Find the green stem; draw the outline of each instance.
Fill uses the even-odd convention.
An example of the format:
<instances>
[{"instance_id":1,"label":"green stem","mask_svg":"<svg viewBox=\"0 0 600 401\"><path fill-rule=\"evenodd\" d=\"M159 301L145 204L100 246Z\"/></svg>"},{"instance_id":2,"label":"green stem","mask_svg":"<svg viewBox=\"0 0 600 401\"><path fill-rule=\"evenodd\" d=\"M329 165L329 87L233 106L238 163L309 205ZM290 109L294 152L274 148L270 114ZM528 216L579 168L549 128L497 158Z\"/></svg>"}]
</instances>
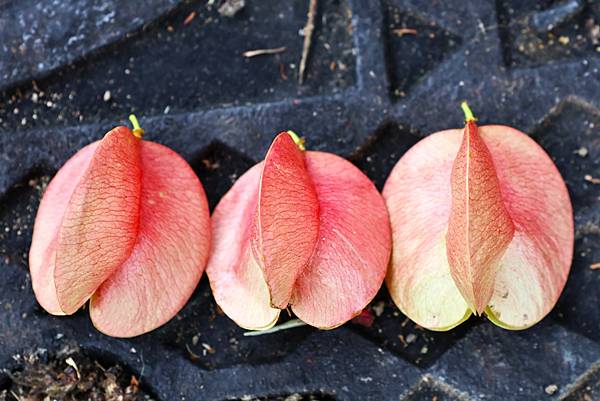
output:
<instances>
[{"instance_id":1,"label":"green stem","mask_svg":"<svg viewBox=\"0 0 600 401\"><path fill-rule=\"evenodd\" d=\"M305 142L303 138L299 137L294 131L288 130L287 133L291 136L293 140L299 148L303 151L305 151L305 145L304 147Z\"/></svg>"},{"instance_id":2,"label":"green stem","mask_svg":"<svg viewBox=\"0 0 600 401\"><path fill-rule=\"evenodd\" d=\"M140 139L142 138L144 134L144 130L141 128L139 123L135 115L131 114L130 116L129 114L129 119L132 124L133 128L133 135Z\"/></svg>"},{"instance_id":3,"label":"green stem","mask_svg":"<svg viewBox=\"0 0 600 401\"><path fill-rule=\"evenodd\" d=\"M465 117L465 122L471 122L476 121L476 119L473 114L473 113L468 104L466 101L462 101L464 102L461 102L461 107L464 113Z\"/></svg>"}]
</instances>

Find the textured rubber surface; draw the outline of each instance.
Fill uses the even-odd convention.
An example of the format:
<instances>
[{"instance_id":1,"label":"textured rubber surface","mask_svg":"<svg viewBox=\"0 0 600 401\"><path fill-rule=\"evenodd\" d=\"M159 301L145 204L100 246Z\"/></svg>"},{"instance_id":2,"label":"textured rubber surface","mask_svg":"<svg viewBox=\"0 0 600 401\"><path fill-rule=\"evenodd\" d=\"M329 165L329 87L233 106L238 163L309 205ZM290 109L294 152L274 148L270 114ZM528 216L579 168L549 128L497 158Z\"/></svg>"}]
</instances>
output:
<instances>
[{"instance_id":1,"label":"textured rubber surface","mask_svg":"<svg viewBox=\"0 0 600 401\"><path fill-rule=\"evenodd\" d=\"M66 341L77 341L87 353L124 364L139 376L146 391L162 400L282 399L293 393L323 395L338 401L393 400L587 400L599 396L600 336L600 271L589 268L600 260L600 187L584 177L600 178L600 1L444 0L320 1L305 85L298 86L296 78L303 39L298 33L305 23L308 1L246 0L246 6L233 17L225 17L205 1L154 1L155 6L126 6L111 0L68 0L66 11L52 8L53 0L30 1L0 0L0 257L3 278L0 285L0 367L15 368L12 355L38 346L56 350ZM419 138L434 131L463 125L459 102L467 98L481 124L508 124L532 135L552 156L567 183L574 205L576 232L575 257L566 289L553 313L537 326L524 332L508 332L476 318L448 333L429 333L406 321L383 289L368 309L375 317L372 326L350 323L333 331L321 332L305 327L263 337L247 337L216 308L205 278L186 307L169 324L145 336L127 340L110 339L94 330L85 311L68 318L51 317L37 305L31 289L26 260L33 220L42 189L61 164L77 150L136 112L149 139L166 145L181 153L201 177L212 207L242 173L261 158L276 133L290 128L304 136L310 149L330 151L351 159L381 187L394 162ZM240 54L248 49L286 47L283 53L246 59ZM52 27L26 21L48 21L52 17Z\"/></svg>"}]
</instances>

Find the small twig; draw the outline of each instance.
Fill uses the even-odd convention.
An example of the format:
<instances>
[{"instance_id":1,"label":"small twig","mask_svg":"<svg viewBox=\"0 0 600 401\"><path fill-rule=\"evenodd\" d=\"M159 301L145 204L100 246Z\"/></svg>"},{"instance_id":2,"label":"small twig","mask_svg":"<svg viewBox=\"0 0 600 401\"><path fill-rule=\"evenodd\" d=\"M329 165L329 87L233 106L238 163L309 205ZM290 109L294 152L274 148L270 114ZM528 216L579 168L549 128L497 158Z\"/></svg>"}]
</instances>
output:
<instances>
[{"instance_id":1,"label":"small twig","mask_svg":"<svg viewBox=\"0 0 600 401\"><path fill-rule=\"evenodd\" d=\"M244 336L256 336L275 333L281 331L289 329L306 325L307 324L299 319L293 319L283 323L275 326L269 329L256 331L248 331L243 333Z\"/></svg>"},{"instance_id":2,"label":"small twig","mask_svg":"<svg viewBox=\"0 0 600 401\"><path fill-rule=\"evenodd\" d=\"M591 176L591 175L588 174L584 176L584 179L589 182L593 184L600 184L600 178L596 178Z\"/></svg>"},{"instance_id":3,"label":"small twig","mask_svg":"<svg viewBox=\"0 0 600 401\"><path fill-rule=\"evenodd\" d=\"M269 48L261 49L249 50L242 53L243 57L250 58L263 55L267 55L278 54L283 52L286 51L286 47L280 47L276 48Z\"/></svg>"},{"instance_id":4,"label":"small twig","mask_svg":"<svg viewBox=\"0 0 600 401\"><path fill-rule=\"evenodd\" d=\"M308 12L306 25L303 29L304 38L303 47L299 70L298 80L300 85L302 85L304 81L304 75L309 54L312 42L312 37L314 29L314 21L317 8L317 0L310 0L309 8Z\"/></svg>"},{"instance_id":5,"label":"small twig","mask_svg":"<svg viewBox=\"0 0 600 401\"><path fill-rule=\"evenodd\" d=\"M401 37L405 35L415 35L417 34L417 30L412 28L400 28L396 29L393 29L393 33L398 36Z\"/></svg>"},{"instance_id":6,"label":"small twig","mask_svg":"<svg viewBox=\"0 0 600 401\"><path fill-rule=\"evenodd\" d=\"M285 71L285 66L283 63L279 63L279 70L280 76L282 80L287 81L288 79L288 77Z\"/></svg>"},{"instance_id":7,"label":"small twig","mask_svg":"<svg viewBox=\"0 0 600 401\"><path fill-rule=\"evenodd\" d=\"M595 262L597 263L592 263L589 267L591 268L589 269L596 270L600 269L600 262Z\"/></svg>"}]
</instances>

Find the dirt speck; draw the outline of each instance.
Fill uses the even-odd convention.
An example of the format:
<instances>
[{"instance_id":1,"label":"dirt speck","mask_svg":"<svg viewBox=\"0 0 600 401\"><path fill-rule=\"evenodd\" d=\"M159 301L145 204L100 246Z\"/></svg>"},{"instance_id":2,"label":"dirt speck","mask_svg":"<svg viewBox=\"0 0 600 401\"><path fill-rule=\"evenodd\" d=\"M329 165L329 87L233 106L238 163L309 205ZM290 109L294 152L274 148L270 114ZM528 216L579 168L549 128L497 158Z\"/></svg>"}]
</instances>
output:
<instances>
[{"instance_id":1,"label":"dirt speck","mask_svg":"<svg viewBox=\"0 0 600 401\"><path fill-rule=\"evenodd\" d=\"M555 394L558 390L558 386L555 384L551 384L545 387L545 393L549 395L551 395Z\"/></svg>"}]
</instances>

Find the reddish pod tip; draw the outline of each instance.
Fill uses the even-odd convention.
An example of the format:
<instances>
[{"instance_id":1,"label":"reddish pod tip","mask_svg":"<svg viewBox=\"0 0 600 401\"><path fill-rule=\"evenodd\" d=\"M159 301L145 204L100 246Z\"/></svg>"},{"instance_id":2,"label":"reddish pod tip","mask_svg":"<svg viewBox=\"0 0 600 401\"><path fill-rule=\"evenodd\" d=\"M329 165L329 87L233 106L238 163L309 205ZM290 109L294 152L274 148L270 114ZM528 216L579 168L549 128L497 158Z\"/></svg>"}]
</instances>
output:
<instances>
[{"instance_id":1,"label":"reddish pod tip","mask_svg":"<svg viewBox=\"0 0 600 401\"><path fill-rule=\"evenodd\" d=\"M451 274L460 292L472 311L477 314L482 314L493 294L496 273L500 267L500 259L512 239L514 232L514 225L504 204L496 171L490 152L481 137L472 112L465 101L461 105L465 113L465 125L462 142L453 164L451 175L451 207L446 238L446 247Z\"/></svg>"}]
</instances>

